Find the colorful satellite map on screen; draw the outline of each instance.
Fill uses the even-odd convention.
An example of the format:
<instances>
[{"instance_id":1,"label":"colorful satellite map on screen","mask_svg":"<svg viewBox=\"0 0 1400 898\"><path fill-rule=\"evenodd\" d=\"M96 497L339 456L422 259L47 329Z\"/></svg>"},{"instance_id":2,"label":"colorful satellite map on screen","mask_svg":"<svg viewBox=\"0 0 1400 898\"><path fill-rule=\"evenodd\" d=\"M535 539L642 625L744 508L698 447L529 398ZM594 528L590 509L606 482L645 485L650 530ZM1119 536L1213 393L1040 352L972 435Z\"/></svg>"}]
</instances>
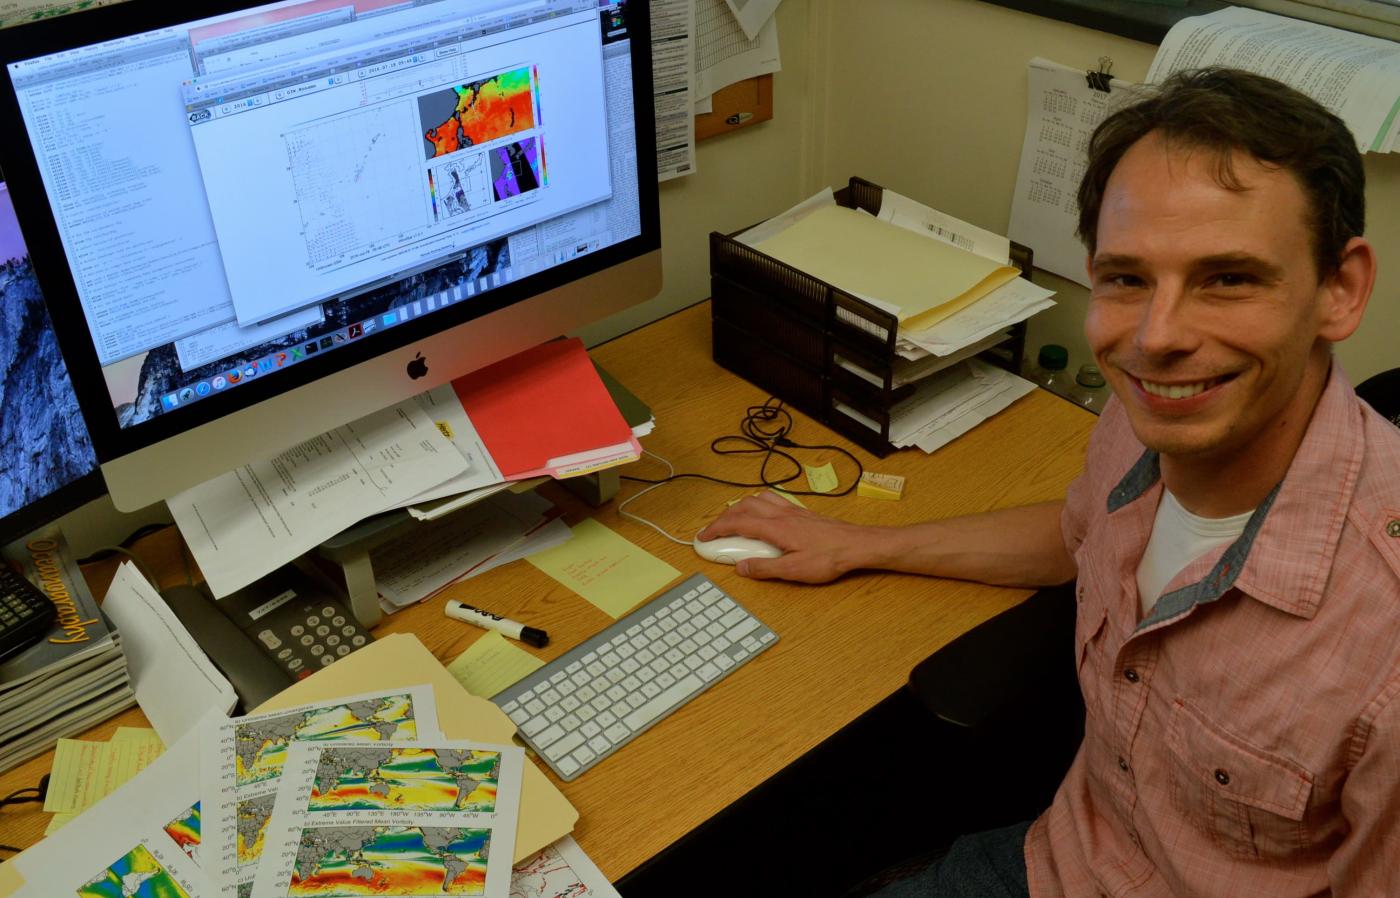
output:
<instances>
[{"instance_id":1,"label":"colorful satellite map on screen","mask_svg":"<svg viewBox=\"0 0 1400 898\"><path fill-rule=\"evenodd\" d=\"M419 97L420 120L424 126L426 159L447 155L465 147L476 146L535 127L534 102L530 67L521 67L491 77Z\"/></svg>"}]
</instances>

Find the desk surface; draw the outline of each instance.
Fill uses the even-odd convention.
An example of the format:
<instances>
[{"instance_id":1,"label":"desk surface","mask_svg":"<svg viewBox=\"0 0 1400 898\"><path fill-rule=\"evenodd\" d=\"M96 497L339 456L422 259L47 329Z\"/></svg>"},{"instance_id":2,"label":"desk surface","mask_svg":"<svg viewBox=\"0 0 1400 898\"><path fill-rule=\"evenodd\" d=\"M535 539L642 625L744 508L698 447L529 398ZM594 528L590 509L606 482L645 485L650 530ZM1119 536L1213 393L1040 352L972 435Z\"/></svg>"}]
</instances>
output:
<instances>
[{"instance_id":1,"label":"desk surface","mask_svg":"<svg viewBox=\"0 0 1400 898\"><path fill-rule=\"evenodd\" d=\"M773 775L900 687L915 663L967 630L1024 598L1028 592L904 575L859 573L823 586L748 581L635 523L620 518L613 504L593 511L554 482L540 490L563 507L571 525L590 515L688 575L700 570L738 599L781 636L776 645L573 783L557 783L581 814L574 836L611 880L621 877ZM813 511L863 523L901 524L1059 498L1080 468L1094 416L1048 393L1037 391L933 455L907 449L878 460L798 413L793 437L800 442L834 442L854 451L868 469L907 476L905 497L893 502L855 496L803 498ZM762 403L766 394L711 362L708 303L702 303L596 348L591 355L653 409L658 424L643 446L673 462L678 472L701 472L736 481L757 480L754 458L714 456L708 449L713 437L736 432L747 407ZM606 614L528 564L513 564L449 588L444 594L387 619L374 633L414 632L443 663L450 662L484 632L442 617L445 599L458 598L549 630L551 645L533 652L547 661L612 622ZM657 489L628 508L679 536L693 534L733 500L754 491L685 479ZM0 810L0 842L25 847L41 838L49 817L32 804ZM164 586L185 581L173 527L137 545ZM36 783L52 764L51 752L0 775L0 796ZM81 737L106 740L118 725L144 726L144 717L133 708ZM806 451L804 463L832 461L845 484L852 472L840 455ZM104 594L115 562L87 571L95 595ZM662 476L663 466L646 459L622 470L643 477ZM623 498L639 488L623 481Z\"/></svg>"}]
</instances>

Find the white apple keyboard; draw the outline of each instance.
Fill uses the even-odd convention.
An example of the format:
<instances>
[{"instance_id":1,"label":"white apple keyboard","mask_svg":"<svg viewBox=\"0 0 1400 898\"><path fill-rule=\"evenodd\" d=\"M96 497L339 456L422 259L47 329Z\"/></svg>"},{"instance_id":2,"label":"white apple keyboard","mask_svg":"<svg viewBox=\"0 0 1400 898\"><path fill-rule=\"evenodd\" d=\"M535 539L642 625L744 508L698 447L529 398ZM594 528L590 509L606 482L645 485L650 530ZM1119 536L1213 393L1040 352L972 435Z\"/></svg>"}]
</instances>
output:
<instances>
[{"instance_id":1,"label":"white apple keyboard","mask_svg":"<svg viewBox=\"0 0 1400 898\"><path fill-rule=\"evenodd\" d=\"M516 724L522 737L563 781L571 781L777 641L777 635L701 574L696 574L651 600L591 638L492 698Z\"/></svg>"}]
</instances>

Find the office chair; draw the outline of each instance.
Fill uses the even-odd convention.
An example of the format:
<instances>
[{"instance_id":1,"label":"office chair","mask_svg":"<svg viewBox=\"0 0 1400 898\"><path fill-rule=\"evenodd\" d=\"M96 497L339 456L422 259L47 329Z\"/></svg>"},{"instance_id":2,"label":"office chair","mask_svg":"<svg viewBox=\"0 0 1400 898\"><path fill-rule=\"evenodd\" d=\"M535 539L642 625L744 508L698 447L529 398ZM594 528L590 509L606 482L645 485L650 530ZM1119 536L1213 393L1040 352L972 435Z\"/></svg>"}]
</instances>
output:
<instances>
[{"instance_id":1,"label":"office chair","mask_svg":"<svg viewBox=\"0 0 1400 898\"><path fill-rule=\"evenodd\" d=\"M1372 376L1356 387L1357 394L1383 416L1400 428L1400 368L1395 368Z\"/></svg>"}]
</instances>

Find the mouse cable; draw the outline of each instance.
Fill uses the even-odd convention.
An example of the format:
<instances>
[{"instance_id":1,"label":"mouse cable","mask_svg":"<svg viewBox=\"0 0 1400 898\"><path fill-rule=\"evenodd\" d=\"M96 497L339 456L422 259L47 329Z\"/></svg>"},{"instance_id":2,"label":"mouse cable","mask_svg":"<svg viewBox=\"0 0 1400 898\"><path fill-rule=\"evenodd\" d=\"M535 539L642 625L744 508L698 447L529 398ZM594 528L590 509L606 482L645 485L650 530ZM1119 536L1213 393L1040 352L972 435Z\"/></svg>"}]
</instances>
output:
<instances>
[{"instance_id":1,"label":"mouse cable","mask_svg":"<svg viewBox=\"0 0 1400 898\"><path fill-rule=\"evenodd\" d=\"M740 482L697 473L674 473L674 468L667 464L671 472L665 479L650 479L621 474L619 479L658 486L676 479L697 479L733 487L778 489L790 495L837 497L847 495L855 489L865 469L856 456L842 447L825 444L802 444L790 439L788 435L793 428L793 420L781 401L771 397L759 406L750 406L740 424L741 434L720 436L711 442L711 451L719 455L750 454L763 453L758 482ZM789 489L783 486L803 476L806 468L793 456L783 449L830 450L846 456L856 466L856 476L844 489L833 492ZM769 477L768 468L775 456L791 464L792 473L780 478ZM740 448L731 448L736 442Z\"/></svg>"},{"instance_id":2,"label":"mouse cable","mask_svg":"<svg viewBox=\"0 0 1400 898\"><path fill-rule=\"evenodd\" d=\"M626 506L638 498L670 482L675 473L673 465L663 457L644 449L643 455L652 457L666 465L670 474L667 478L656 481L650 481L651 485L622 501L617 506L617 511L620 516L648 527L670 540L682 545L691 546L691 542L674 536L656 524L633 513L625 511Z\"/></svg>"}]
</instances>

